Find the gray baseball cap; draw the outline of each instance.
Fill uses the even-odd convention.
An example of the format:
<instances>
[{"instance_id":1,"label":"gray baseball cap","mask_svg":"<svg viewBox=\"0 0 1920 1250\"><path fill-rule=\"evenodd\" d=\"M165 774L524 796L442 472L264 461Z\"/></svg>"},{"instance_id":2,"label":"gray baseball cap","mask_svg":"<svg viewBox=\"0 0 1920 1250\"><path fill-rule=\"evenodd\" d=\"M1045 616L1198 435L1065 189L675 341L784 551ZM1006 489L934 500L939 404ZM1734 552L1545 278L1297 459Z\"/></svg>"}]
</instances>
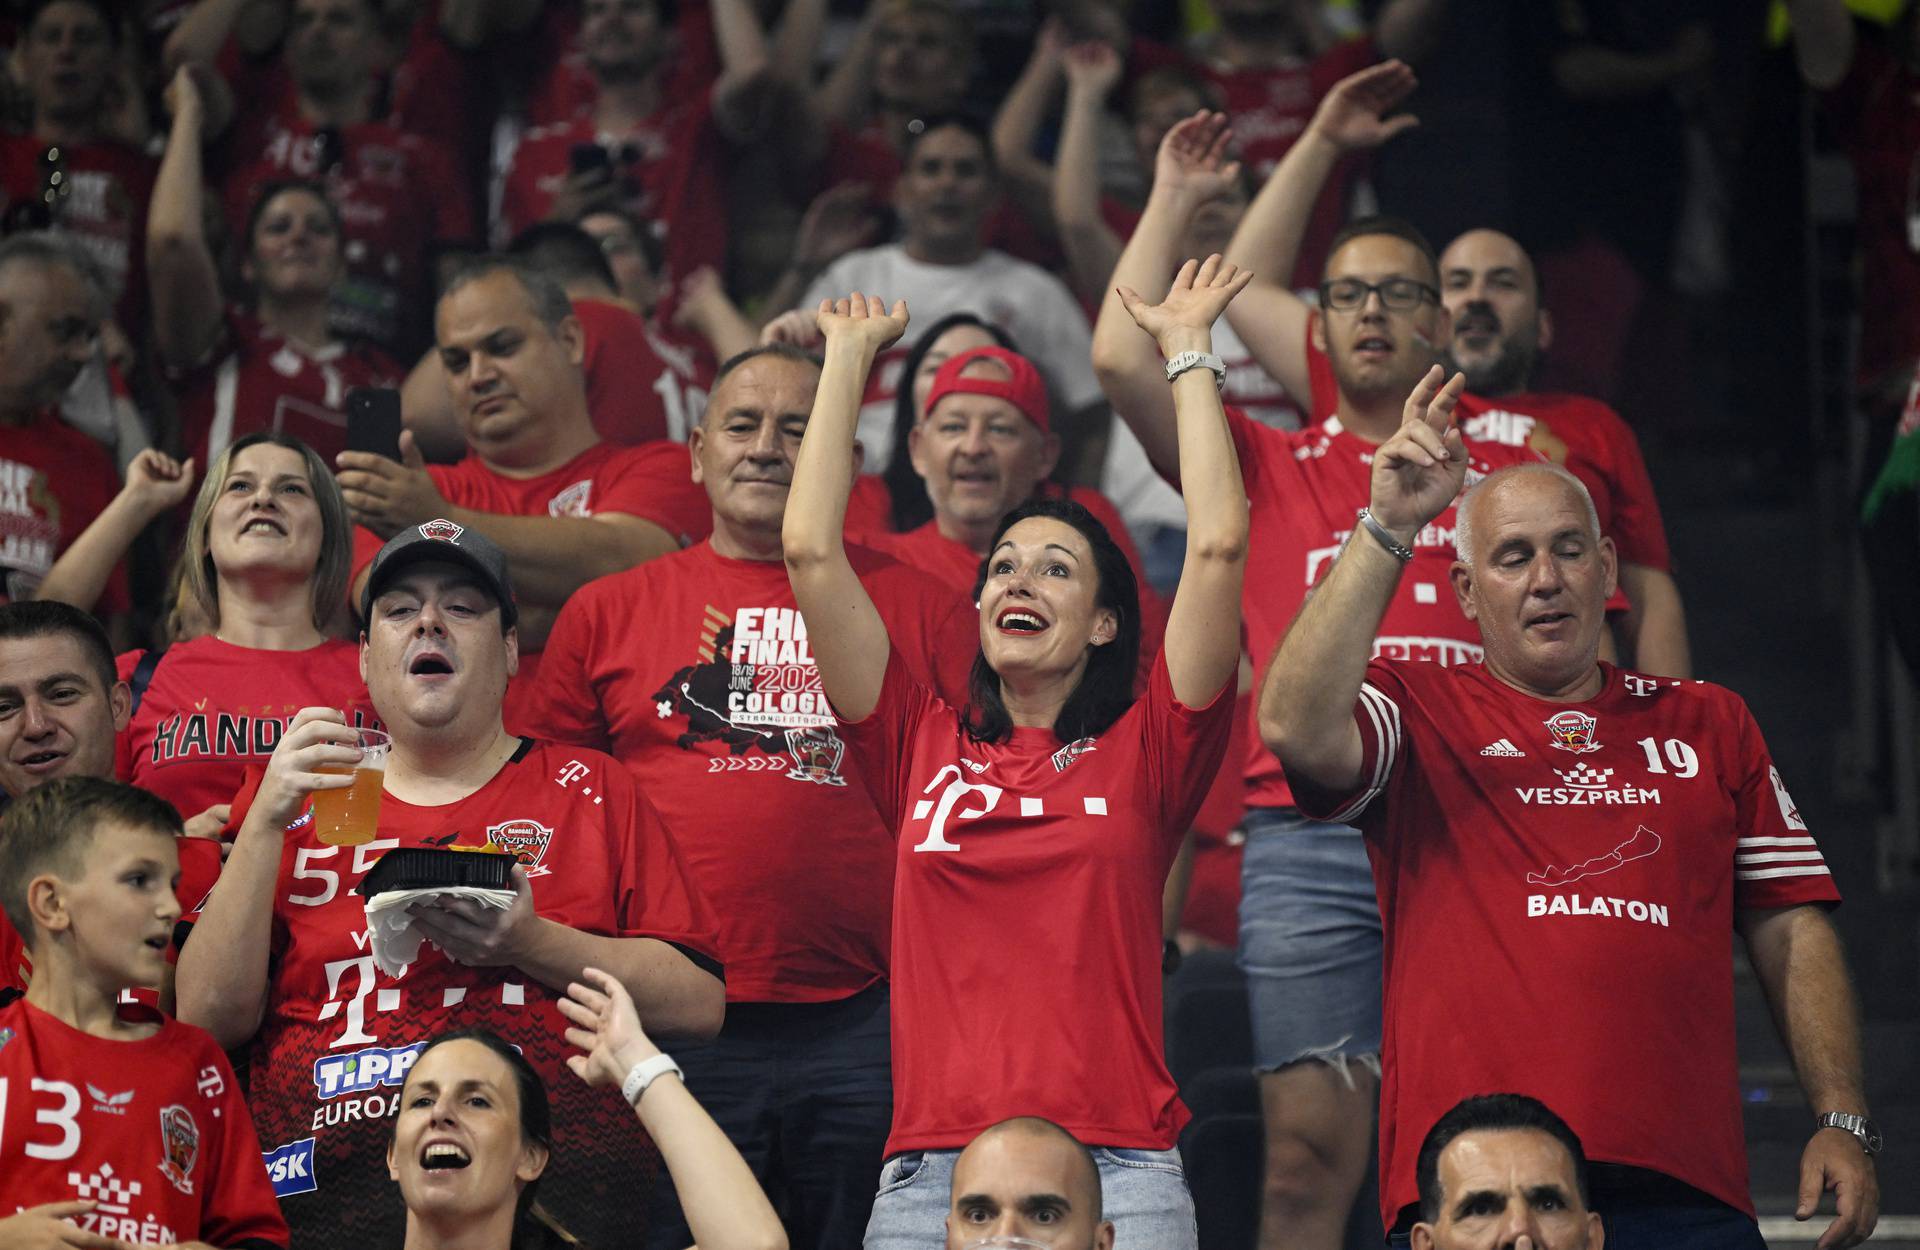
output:
<instances>
[{"instance_id":1,"label":"gray baseball cap","mask_svg":"<svg viewBox=\"0 0 1920 1250\"><path fill-rule=\"evenodd\" d=\"M421 562L438 561L454 563L468 568L493 595L500 608L503 626L510 627L517 622L517 608L504 554L496 544L477 531L441 517L401 531L387 541L370 564L365 590L359 606L362 620L370 620L372 603L402 569Z\"/></svg>"}]
</instances>

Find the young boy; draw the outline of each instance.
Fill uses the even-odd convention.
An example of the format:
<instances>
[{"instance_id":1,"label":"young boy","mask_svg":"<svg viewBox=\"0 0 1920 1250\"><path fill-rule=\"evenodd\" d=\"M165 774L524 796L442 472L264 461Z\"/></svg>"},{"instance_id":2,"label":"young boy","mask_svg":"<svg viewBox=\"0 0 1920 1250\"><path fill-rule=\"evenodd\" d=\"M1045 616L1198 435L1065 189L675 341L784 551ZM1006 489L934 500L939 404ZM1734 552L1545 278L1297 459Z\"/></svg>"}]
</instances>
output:
<instances>
[{"instance_id":1,"label":"young boy","mask_svg":"<svg viewBox=\"0 0 1920 1250\"><path fill-rule=\"evenodd\" d=\"M35 973L27 992L0 995L0 1246L81 1246L104 1250L183 1243L284 1250L288 1236L244 1101L225 1054L205 1032L141 1008L118 1004L122 988L158 985L180 908L172 892L178 875L179 817L167 803L135 787L96 778L66 776L14 800L0 820L0 907L27 941Z\"/></svg>"}]
</instances>

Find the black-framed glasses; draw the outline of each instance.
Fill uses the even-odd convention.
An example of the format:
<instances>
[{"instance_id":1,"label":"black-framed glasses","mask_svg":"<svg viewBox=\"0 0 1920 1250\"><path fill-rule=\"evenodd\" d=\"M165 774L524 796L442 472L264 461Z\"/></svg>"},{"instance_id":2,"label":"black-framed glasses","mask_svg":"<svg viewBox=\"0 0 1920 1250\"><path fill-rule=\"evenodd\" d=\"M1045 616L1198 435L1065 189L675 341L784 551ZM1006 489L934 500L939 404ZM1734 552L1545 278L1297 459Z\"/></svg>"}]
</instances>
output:
<instances>
[{"instance_id":1,"label":"black-framed glasses","mask_svg":"<svg viewBox=\"0 0 1920 1250\"><path fill-rule=\"evenodd\" d=\"M1439 303L1440 293L1435 287L1411 278L1394 277L1377 284L1369 283L1357 278L1343 278L1323 282L1318 290L1323 308L1345 312L1356 310L1364 306L1371 295L1378 293L1384 308L1394 311L1412 311L1427 302Z\"/></svg>"}]
</instances>

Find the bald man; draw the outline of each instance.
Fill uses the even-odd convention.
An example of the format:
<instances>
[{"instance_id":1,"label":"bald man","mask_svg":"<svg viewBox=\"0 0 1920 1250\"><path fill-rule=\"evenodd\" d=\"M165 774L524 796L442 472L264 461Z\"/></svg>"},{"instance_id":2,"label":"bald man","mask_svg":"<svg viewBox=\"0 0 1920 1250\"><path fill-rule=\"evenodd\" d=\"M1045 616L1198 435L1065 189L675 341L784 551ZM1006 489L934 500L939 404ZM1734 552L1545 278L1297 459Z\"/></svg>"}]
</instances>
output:
<instances>
[{"instance_id":1,"label":"bald man","mask_svg":"<svg viewBox=\"0 0 1920 1250\"><path fill-rule=\"evenodd\" d=\"M1098 1167L1090 1150L1059 1125L1037 1116L1006 1120L981 1132L957 1157L951 1180L951 1206L946 1222L946 1250L980 1246L1044 1247L1048 1250L1112 1250L1115 1234L1113 1222L1104 1219Z\"/></svg>"},{"instance_id":2,"label":"bald man","mask_svg":"<svg viewBox=\"0 0 1920 1250\"><path fill-rule=\"evenodd\" d=\"M1466 1091L1521 1088L1553 1105L1610 1177L1594 1204L1610 1224L1643 1230L1620 1244L1693 1245L1720 1250L1764 1250L1753 1212L1742 1124L1727 930L1737 930L1786 1038L1814 1120L1798 1174L1801 1219L1831 1190L1839 1209L1822 1245L1852 1247L1871 1231L1879 1203L1872 1156L1881 1144L1865 1107L1856 1010L1838 938L1826 913L1840 896L1746 704L1724 688L1625 671L1597 658L1617 561L1584 484L1562 467L1535 461L1482 477L1457 505L1452 592L1483 638L1484 661L1454 665L1371 657L1371 640L1408 564L1415 535L1460 498L1470 455L1453 415L1465 379L1433 370L1407 400L1400 431L1374 454L1368 508L1283 640L1261 693L1260 726L1308 815L1357 825L1367 843L1390 961L1385 984L1379 1183L1386 1227L1408 1231L1418 1214L1414 1164L1421 1135Z\"/></svg>"},{"instance_id":3,"label":"bald man","mask_svg":"<svg viewBox=\"0 0 1920 1250\"><path fill-rule=\"evenodd\" d=\"M1535 369L1553 339L1553 320L1542 304L1540 281L1531 257L1515 239L1494 229L1475 229L1456 238L1440 256L1442 302L1452 316L1445 365L1466 375L1468 390L1485 404L1460 422L1468 440L1520 442L1573 471L1608 508L1601 525L1619 549L1618 579L1631 607L1613 623L1616 644L1640 670L1677 678L1691 676L1683 603L1673 575L1663 523L1635 432L1607 404L1587 396L1531 391Z\"/></svg>"}]
</instances>

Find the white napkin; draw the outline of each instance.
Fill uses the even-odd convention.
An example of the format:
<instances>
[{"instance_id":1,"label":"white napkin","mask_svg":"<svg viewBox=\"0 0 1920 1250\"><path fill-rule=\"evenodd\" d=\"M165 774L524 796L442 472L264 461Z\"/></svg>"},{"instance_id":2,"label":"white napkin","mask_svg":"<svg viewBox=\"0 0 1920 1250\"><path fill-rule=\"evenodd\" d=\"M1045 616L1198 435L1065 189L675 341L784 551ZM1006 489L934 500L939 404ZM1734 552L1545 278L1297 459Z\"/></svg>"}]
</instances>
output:
<instances>
[{"instance_id":1,"label":"white napkin","mask_svg":"<svg viewBox=\"0 0 1920 1250\"><path fill-rule=\"evenodd\" d=\"M479 905L504 910L511 907L516 896L514 891L460 886L448 886L381 892L364 903L370 950L378 968L389 977L398 977L417 957L424 936L415 927L407 909L415 901L459 898L472 901Z\"/></svg>"}]
</instances>

